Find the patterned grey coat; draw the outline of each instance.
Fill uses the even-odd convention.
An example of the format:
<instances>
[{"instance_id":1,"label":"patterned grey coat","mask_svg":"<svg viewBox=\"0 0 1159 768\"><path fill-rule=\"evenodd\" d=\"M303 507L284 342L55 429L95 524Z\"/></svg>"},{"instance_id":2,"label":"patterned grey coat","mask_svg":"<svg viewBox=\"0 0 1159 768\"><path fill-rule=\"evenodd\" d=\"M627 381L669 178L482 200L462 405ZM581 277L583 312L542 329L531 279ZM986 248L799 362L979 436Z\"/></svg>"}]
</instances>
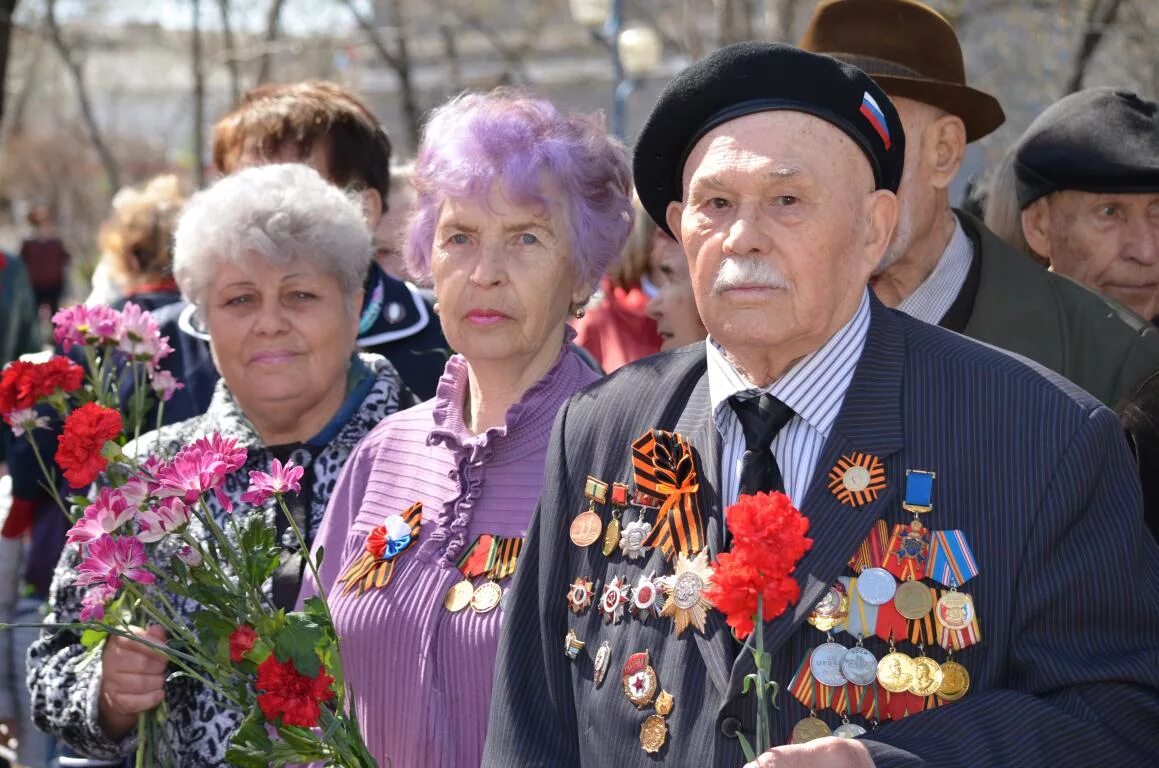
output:
<instances>
[{"instance_id":1,"label":"patterned grey coat","mask_svg":"<svg viewBox=\"0 0 1159 768\"><path fill-rule=\"evenodd\" d=\"M46 632L28 650L28 680L35 723L41 729L63 740L83 756L112 760L131 754L136 748L136 733L116 742L104 734L97 721L97 705L101 684L101 664L83 648L77 631ZM223 765L228 740L244 716L200 684L182 675L165 684L169 713L161 740L173 764L186 768L209 768ZM317 531L340 472L356 443L386 416L400 408L400 379L392 365L382 356L362 354L361 358L376 378L360 407L314 459L308 450L295 451L295 462L312 462L314 482L307 536ZM169 457L196 438L216 432L235 440L248 451L246 466L226 478L225 493L236 504L247 487L250 470L267 470L274 457L266 449L223 381L219 381L207 413L163 428L160 432L160 456ZM77 549L66 547L54 576L47 623L78 621L84 589L74 586ZM224 520L225 511L211 497L210 507L217 520ZM159 437L154 432L141 438L138 445L151 447ZM177 603L183 612L193 612L195 605Z\"/></svg>"}]
</instances>

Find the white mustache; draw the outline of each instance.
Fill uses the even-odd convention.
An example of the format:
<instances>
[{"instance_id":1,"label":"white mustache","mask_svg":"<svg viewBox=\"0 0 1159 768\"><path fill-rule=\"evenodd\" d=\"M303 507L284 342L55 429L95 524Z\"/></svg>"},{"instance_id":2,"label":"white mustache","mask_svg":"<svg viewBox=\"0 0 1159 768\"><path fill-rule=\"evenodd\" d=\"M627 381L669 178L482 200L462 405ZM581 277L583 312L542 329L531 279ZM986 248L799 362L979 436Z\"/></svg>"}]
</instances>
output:
<instances>
[{"instance_id":1,"label":"white mustache","mask_svg":"<svg viewBox=\"0 0 1159 768\"><path fill-rule=\"evenodd\" d=\"M779 271L769 263L758 259L748 259L742 260L726 257L721 263L714 280L713 287L714 294L737 288L754 288L783 289L787 287L787 283Z\"/></svg>"}]
</instances>

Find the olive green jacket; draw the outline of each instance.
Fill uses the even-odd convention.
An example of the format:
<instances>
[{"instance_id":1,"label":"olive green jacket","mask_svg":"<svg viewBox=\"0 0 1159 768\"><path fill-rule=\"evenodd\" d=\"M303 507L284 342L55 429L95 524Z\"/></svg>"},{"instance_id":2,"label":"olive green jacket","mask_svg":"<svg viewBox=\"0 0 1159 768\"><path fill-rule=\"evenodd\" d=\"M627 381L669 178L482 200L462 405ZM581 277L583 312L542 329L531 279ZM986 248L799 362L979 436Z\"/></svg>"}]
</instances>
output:
<instances>
[{"instance_id":1,"label":"olive green jacket","mask_svg":"<svg viewBox=\"0 0 1159 768\"><path fill-rule=\"evenodd\" d=\"M999 238L974 217L960 211L956 212L981 264L972 311L962 332L966 336L1022 355L1070 379L1109 406L1114 407L1145 377L1159 368L1159 330L1118 303L1075 282L1047 270Z\"/></svg>"}]
</instances>

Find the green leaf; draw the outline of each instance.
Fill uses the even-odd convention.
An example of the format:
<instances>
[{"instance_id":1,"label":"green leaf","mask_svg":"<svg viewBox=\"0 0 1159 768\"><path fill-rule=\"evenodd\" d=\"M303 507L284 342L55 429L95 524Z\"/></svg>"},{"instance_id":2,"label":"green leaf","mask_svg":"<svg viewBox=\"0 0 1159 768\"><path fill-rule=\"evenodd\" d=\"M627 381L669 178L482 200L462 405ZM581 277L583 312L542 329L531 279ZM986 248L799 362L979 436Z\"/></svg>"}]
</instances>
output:
<instances>
[{"instance_id":1,"label":"green leaf","mask_svg":"<svg viewBox=\"0 0 1159 768\"><path fill-rule=\"evenodd\" d=\"M757 674L751 673L745 676L742 689L742 696L748 693L751 687L758 684Z\"/></svg>"},{"instance_id":2,"label":"green leaf","mask_svg":"<svg viewBox=\"0 0 1159 768\"><path fill-rule=\"evenodd\" d=\"M94 629L87 629L82 633L81 640L81 646L87 649L92 649L105 640L108 636L107 632Z\"/></svg>"},{"instance_id":3,"label":"green leaf","mask_svg":"<svg viewBox=\"0 0 1159 768\"><path fill-rule=\"evenodd\" d=\"M279 661L292 660L296 668L301 674L313 677L317 675L322 667L317 650L324 640L324 629L310 617L303 613L288 613L286 627L274 637L275 653Z\"/></svg>"},{"instance_id":4,"label":"green leaf","mask_svg":"<svg viewBox=\"0 0 1159 768\"><path fill-rule=\"evenodd\" d=\"M324 553L324 546L319 545L316 551L315 560L315 567L320 570L322 566L323 559Z\"/></svg>"},{"instance_id":5,"label":"green leaf","mask_svg":"<svg viewBox=\"0 0 1159 768\"><path fill-rule=\"evenodd\" d=\"M259 707L255 703L240 728L232 735L225 758L228 763L243 768L266 768L269 764L269 757L274 745L266 730L266 721Z\"/></svg>"}]
</instances>

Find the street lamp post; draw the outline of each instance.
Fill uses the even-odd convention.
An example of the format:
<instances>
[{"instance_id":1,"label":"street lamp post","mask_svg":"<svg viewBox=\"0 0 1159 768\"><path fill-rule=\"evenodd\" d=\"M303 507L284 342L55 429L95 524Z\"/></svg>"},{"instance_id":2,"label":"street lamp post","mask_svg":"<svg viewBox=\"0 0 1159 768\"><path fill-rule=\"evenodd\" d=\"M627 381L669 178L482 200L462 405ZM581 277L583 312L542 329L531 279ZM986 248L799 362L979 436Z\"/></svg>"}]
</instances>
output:
<instances>
[{"instance_id":1,"label":"street lamp post","mask_svg":"<svg viewBox=\"0 0 1159 768\"><path fill-rule=\"evenodd\" d=\"M572 16L579 23L589 28L594 38L608 49L612 65L612 95L611 128L616 137L626 138L626 101L638 84L639 78L654 68L659 63L661 48L659 37L650 27L639 25L623 27L622 0L569 0Z\"/></svg>"}]
</instances>

